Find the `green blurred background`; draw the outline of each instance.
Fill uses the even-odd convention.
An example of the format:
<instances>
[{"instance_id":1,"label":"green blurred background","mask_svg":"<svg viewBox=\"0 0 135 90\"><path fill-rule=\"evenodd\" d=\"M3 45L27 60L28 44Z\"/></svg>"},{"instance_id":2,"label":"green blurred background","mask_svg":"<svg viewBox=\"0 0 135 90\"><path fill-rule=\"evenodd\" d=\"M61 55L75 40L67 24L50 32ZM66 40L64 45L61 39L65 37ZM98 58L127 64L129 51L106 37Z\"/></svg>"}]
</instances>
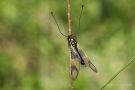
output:
<instances>
[{"instance_id":1,"label":"green blurred background","mask_svg":"<svg viewBox=\"0 0 135 90\"><path fill-rule=\"evenodd\" d=\"M61 35L55 22L50 13L52 10L62 32L66 35L68 35L67 14L67 9L66 0L1 0L0 3L0 90L69 90L69 52L67 43L67 39ZM110 79L123 67L127 64L127 62L135 56L135 0L70 0L71 6L72 32L74 33L78 28L78 22L82 4L84 5L84 9L81 20L81 29L76 35L78 42L92 62L98 68L98 73L94 73L90 68L81 67L79 75L77 79L74 83L74 90L98 90ZM132 62L129 66L114 79L104 90L134 90L135 86L135 62Z\"/></svg>"}]
</instances>

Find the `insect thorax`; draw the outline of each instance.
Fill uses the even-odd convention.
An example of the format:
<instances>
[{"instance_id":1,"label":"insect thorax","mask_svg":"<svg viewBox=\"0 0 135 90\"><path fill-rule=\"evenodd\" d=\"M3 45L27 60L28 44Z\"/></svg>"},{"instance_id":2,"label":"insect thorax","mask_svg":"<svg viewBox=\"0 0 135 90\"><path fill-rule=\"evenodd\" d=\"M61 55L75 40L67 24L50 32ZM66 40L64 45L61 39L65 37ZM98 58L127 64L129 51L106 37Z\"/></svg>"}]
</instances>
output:
<instances>
[{"instance_id":1,"label":"insect thorax","mask_svg":"<svg viewBox=\"0 0 135 90\"><path fill-rule=\"evenodd\" d=\"M69 46L72 45L74 47L78 46L77 45L77 41L75 37L76 36L71 35L69 37L68 35L68 40Z\"/></svg>"}]
</instances>

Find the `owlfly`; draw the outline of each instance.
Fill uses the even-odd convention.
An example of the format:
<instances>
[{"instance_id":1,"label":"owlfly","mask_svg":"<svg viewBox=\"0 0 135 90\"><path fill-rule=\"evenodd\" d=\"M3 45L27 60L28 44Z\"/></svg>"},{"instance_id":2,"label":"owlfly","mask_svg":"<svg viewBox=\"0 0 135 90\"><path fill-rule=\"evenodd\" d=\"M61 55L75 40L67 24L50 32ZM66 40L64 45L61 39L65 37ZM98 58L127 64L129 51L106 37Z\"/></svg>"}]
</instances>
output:
<instances>
[{"instance_id":1,"label":"owlfly","mask_svg":"<svg viewBox=\"0 0 135 90\"><path fill-rule=\"evenodd\" d=\"M93 71L97 73L97 69L96 68L92 63L85 53L84 52L80 47L77 41L75 36L73 35L67 36L63 34L60 30L59 26L53 14L53 12L51 12L52 15L58 27L59 31L63 36L67 37L68 45L70 52L71 65L71 69L70 74L72 76L72 80L76 80L77 77L79 72L80 66L80 64L85 67L87 67L87 66L93 70ZM82 9L79 20L79 26L78 31L80 28L80 20L82 13L83 9L83 5L82 4Z\"/></svg>"}]
</instances>

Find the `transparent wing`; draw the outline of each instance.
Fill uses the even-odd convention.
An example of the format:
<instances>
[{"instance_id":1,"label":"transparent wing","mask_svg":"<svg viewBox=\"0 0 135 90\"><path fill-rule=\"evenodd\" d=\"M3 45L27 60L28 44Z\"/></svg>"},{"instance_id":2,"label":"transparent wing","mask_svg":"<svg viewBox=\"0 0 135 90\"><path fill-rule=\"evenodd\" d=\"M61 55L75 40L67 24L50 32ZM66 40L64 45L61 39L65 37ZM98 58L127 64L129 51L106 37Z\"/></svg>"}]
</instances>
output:
<instances>
[{"instance_id":1,"label":"transparent wing","mask_svg":"<svg viewBox=\"0 0 135 90\"><path fill-rule=\"evenodd\" d=\"M71 72L72 78L74 81L77 77L79 73L80 67L80 57L74 48L71 46L70 48L70 52L71 66Z\"/></svg>"},{"instance_id":2,"label":"transparent wing","mask_svg":"<svg viewBox=\"0 0 135 90\"><path fill-rule=\"evenodd\" d=\"M79 53L86 66L90 67L94 72L98 72L96 68L92 63L87 56L83 51L77 43L78 54Z\"/></svg>"}]
</instances>

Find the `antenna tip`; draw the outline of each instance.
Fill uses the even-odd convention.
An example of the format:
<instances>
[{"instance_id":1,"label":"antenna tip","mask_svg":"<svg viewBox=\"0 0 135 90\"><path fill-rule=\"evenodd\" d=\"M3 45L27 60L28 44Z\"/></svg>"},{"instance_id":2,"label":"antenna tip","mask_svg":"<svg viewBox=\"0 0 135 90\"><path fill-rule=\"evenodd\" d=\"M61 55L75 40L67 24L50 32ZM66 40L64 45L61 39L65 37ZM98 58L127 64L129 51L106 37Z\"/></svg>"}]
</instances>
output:
<instances>
[{"instance_id":1,"label":"antenna tip","mask_svg":"<svg viewBox=\"0 0 135 90\"><path fill-rule=\"evenodd\" d=\"M82 4L82 9L84 7Z\"/></svg>"},{"instance_id":2,"label":"antenna tip","mask_svg":"<svg viewBox=\"0 0 135 90\"><path fill-rule=\"evenodd\" d=\"M53 14L53 12L50 13Z\"/></svg>"}]
</instances>

